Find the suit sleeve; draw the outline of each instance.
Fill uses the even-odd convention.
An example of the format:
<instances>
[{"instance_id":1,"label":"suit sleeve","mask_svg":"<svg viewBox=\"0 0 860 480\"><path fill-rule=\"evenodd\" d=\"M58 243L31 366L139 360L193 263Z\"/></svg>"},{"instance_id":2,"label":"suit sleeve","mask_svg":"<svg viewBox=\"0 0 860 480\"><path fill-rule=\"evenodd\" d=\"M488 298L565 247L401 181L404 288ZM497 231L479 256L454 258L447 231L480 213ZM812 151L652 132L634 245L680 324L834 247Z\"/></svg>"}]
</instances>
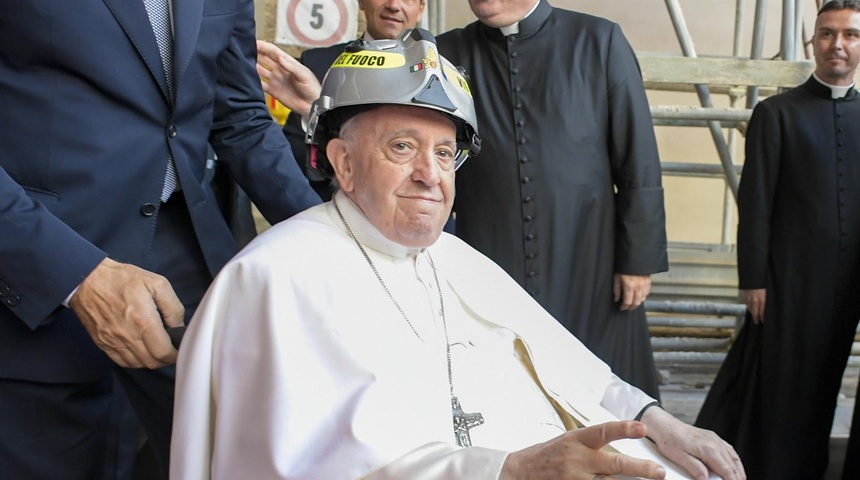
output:
<instances>
[{"instance_id":1,"label":"suit sleeve","mask_svg":"<svg viewBox=\"0 0 860 480\"><path fill-rule=\"evenodd\" d=\"M61 307L62 302L107 255L50 213L43 204L30 198L25 191L0 167L0 253L0 301L32 330L50 321L52 312Z\"/></svg>"},{"instance_id":2,"label":"suit sleeve","mask_svg":"<svg viewBox=\"0 0 860 480\"><path fill-rule=\"evenodd\" d=\"M609 150L613 180L616 187L616 227L615 272L626 274L649 274L666 271L668 267L663 192L661 181L661 169L649 106L635 54L618 26L613 24L610 39L608 65L608 105L610 117L610 131Z\"/></svg>"},{"instance_id":3,"label":"suit sleeve","mask_svg":"<svg viewBox=\"0 0 860 480\"><path fill-rule=\"evenodd\" d=\"M780 166L782 134L777 116L768 102L762 102L755 108L748 127L745 148L746 157L738 194L739 221L737 238L739 289L752 289L765 288L767 284L767 269L771 231L770 220Z\"/></svg>"},{"instance_id":4,"label":"suit sleeve","mask_svg":"<svg viewBox=\"0 0 860 480\"><path fill-rule=\"evenodd\" d=\"M277 125L272 119L265 105L259 77L256 72L256 52L254 18L254 4L252 0L242 0L233 29L233 34L228 46L219 57L219 73L214 102L214 116L210 141L218 156L228 167L231 173L269 222L273 224L320 202L319 196L314 192L293 157L289 144Z\"/></svg>"}]
</instances>

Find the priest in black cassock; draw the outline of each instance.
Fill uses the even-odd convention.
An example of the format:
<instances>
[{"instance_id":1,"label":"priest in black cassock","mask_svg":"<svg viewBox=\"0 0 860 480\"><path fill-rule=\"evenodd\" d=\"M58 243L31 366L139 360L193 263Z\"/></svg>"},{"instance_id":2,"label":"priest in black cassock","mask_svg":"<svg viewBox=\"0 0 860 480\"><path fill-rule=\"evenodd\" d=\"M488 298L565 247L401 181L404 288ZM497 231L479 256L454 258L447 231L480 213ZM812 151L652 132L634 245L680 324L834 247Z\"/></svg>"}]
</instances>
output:
<instances>
[{"instance_id":1,"label":"priest in black cassock","mask_svg":"<svg viewBox=\"0 0 860 480\"><path fill-rule=\"evenodd\" d=\"M738 263L739 280L748 308L747 318L716 379L697 420L697 425L715 431L734 446L741 456L750 479L821 479L828 465L828 445L838 393L860 314L860 134L860 96L854 88L855 71L860 59L860 1L843 0L826 3L818 14L813 42L817 70L805 84L761 102L754 110L746 138L746 160L739 192ZM843 479L860 479L860 446L855 434L850 443Z\"/></svg>"},{"instance_id":2,"label":"priest in black cassock","mask_svg":"<svg viewBox=\"0 0 860 480\"><path fill-rule=\"evenodd\" d=\"M442 54L468 72L484 140L481 154L457 175L456 234L500 265L546 309L624 379L656 398L659 394L643 302L650 289L650 274L668 270L661 172L649 108L635 55L617 24L604 19L552 7L546 0L470 0L470 5L479 21L436 37Z\"/></svg>"}]
</instances>

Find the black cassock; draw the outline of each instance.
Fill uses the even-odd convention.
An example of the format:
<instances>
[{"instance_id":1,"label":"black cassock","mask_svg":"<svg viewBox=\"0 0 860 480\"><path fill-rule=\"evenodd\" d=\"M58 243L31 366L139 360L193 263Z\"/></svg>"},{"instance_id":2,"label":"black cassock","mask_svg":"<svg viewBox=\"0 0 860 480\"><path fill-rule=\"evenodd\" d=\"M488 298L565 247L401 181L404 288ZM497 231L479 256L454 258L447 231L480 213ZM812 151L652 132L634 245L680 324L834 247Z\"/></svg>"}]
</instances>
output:
<instances>
[{"instance_id":1,"label":"black cassock","mask_svg":"<svg viewBox=\"0 0 860 480\"><path fill-rule=\"evenodd\" d=\"M749 315L719 372L697 420L699 426L712 429L736 447L751 480L821 478L828 464L828 444L838 393L860 313L860 135L860 97L852 88L845 99L833 100L829 88L811 78L804 85L761 102L754 111L747 133L746 158L739 194L738 265L740 289L767 288L765 323L754 326ZM849 462L857 462L860 451L848 452ZM844 478L860 479L858 471Z\"/></svg>"},{"instance_id":2,"label":"black cassock","mask_svg":"<svg viewBox=\"0 0 860 480\"><path fill-rule=\"evenodd\" d=\"M650 113L634 53L617 25L601 18L555 8L542 0L535 11L519 24L520 33L506 37L499 30L477 22L437 37L441 53L453 63L465 67L475 99L483 145L481 153L457 171L455 208L457 235L499 264L557 319L610 366L617 375L658 399L659 393L644 308L622 313L612 299L613 273L650 274L667 270L665 223L660 167Z\"/></svg>"}]
</instances>

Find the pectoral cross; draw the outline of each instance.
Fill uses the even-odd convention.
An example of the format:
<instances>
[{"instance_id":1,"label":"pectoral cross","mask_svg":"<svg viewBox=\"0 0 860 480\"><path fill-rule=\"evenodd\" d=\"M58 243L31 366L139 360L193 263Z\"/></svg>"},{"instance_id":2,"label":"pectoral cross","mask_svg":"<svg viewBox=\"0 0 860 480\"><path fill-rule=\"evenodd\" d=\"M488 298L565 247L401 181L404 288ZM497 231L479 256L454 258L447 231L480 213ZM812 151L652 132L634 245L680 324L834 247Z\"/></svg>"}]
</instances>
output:
<instances>
[{"instance_id":1,"label":"pectoral cross","mask_svg":"<svg viewBox=\"0 0 860 480\"><path fill-rule=\"evenodd\" d=\"M481 413L465 413L456 397L451 396L452 406L454 431L457 443L460 447L472 447L471 440L468 430L484 423L483 417Z\"/></svg>"}]
</instances>

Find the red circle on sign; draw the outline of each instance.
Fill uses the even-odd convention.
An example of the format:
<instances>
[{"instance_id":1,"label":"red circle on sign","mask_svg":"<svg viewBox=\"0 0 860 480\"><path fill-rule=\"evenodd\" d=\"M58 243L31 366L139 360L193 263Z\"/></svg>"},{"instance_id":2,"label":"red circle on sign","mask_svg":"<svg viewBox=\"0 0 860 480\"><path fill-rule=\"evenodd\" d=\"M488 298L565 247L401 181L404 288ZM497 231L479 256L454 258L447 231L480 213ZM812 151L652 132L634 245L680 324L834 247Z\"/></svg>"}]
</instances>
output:
<instances>
[{"instance_id":1,"label":"red circle on sign","mask_svg":"<svg viewBox=\"0 0 860 480\"><path fill-rule=\"evenodd\" d=\"M303 0L290 0L286 12L288 26L298 40L304 44L314 46L328 46L333 44L342 37L347 28L348 14L343 0L332 0L339 12L340 20L338 27L332 35L322 40L315 40L305 35L301 31L296 23L296 14L297 6Z\"/></svg>"}]
</instances>

